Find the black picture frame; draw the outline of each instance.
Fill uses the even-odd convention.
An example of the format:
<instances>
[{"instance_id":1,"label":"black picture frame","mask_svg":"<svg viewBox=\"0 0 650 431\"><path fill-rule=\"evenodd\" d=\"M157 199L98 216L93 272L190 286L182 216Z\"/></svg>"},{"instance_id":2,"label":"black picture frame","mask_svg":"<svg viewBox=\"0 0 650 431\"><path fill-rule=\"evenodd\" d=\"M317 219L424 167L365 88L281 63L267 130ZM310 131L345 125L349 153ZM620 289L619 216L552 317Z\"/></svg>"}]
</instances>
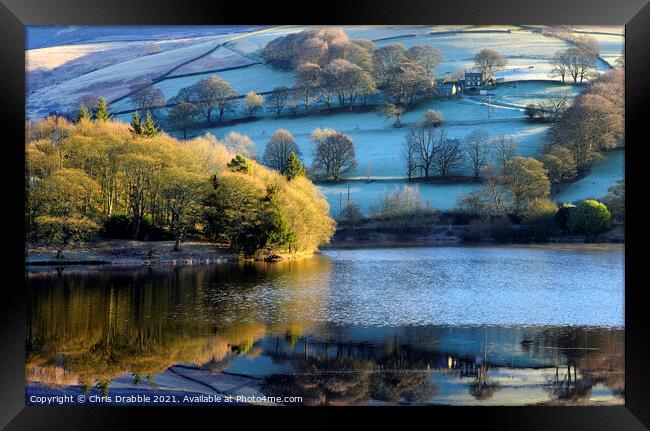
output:
<instances>
[{"instance_id":1,"label":"black picture frame","mask_svg":"<svg viewBox=\"0 0 650 431\"><path fill-rule=\"evenodd\" d=\"M334 0L327 3L300 3L294 4L230 2L199 0L162 0L151 2L128 0L0 0L0 110L4 155L1 184L6 198L0 208L4 262L2 310L0 324L2 353L0 357L0 425L10 429L116 429L122 425L151 424L155 420L169 425L190 426L201 419L215 427L223 425L222 419L225 412L240 424L259 418L276 420L274 426L283 426L285 416L292 417L291 422L305 426L324 425L332 426L350 414L383 420L388 416L407 426L428 423L443 427L441 418L462 427L479 426L485 428L491 421L500 429L638 430L650 427L650 321L645 294L646 286L640 275L646 260L643 255L644 236L642 204L644 200L643 145L647 138L647 123L650 94L650 5L644 0L607 1L569 0L526 1L506 0L466 0L456 3L421 0L368 0L349 2ZM23 208L24 192L25 25L158 24L281 24L581 24L626 26L626 192L628 196L626 222L625 363L626 367L625 406L551 407L480 407L370 408L332 409L297 408L205 408L26 407L24 396L24 345L25 317ZM296 413L307 416L304 420L296 417Z\"/></svg>"}]
</instances>

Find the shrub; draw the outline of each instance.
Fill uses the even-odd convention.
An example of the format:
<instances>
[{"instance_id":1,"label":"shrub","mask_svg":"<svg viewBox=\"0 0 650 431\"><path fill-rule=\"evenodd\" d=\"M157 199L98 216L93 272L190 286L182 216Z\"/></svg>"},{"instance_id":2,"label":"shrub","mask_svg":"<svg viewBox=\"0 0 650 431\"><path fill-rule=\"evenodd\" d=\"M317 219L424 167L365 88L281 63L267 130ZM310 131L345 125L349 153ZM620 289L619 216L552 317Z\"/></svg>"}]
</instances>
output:
<instances>
[{"instance_id":1,"label":"shrub","mask_svg":"<svg viewBox=\"0 0 650 431\"><path fill-rule=\"evenodd\" d=\"M558 228L564 233L568 232L568 219L570 211L576 206L568 203L565 203L560 205L555 215L555 221Z\"/></svg>"},{"instance_id":2,"label":"shrub","mask_svg":"<svg viewBox=\"0 0 650 431\"><path fill-rule=\"evenodd\" d=\"M528 234L532 234L537 241L544 241L556 231L555 216L558 210L554 203L546 199L536 199L529 202L525 207L522 214L522 220Z\"/></svg>"},{"instance_id":3,"label":"shrub","mask_svg":"<svg viewBox=\"0 0 650 431\"><path fill-rule=\"evenodd\" d=\"M363 216L357 204L353 202L349 202L346 206L342 211L339 217L338 222L344 226L349 229L353 229L358 226L361 221Z\"/></svg>"},{"instance_id":4,"label":"shrub","mask_svg":"<svg viewBox=\"0 0 650 431\"><path fill-rule=\"evenodd\" d=\"M606 229L611 219L611 215L605 204L594 200L584 200L569 212L567 226L570 232L577 234L583 234L588 237L592 238Z\"/></svg>"},{"instance_id":5,"label":"shrub","mask_svg":"<svg viewBox=\"0 0 650 431\"><path fill-rule=\"evenodd\" d=\"M406 231L414 230L425 227L435 221L435 209L431 207L426 203L421 201L418 187L403 186L402 188L396 188L394 192L390 193L386 193L378 205L371 210L372 216L384 226L391 228L400 228Z\"/></svg>"},{"instance_id":6,"label":"shrub","mask_svg":"<svg viewBox=\"0 0 650 431\"><path fill-rule=\"evenodd\" d=\"M226 166L233 172L246 173L244 174L253 175L253 167L250 161L244 157L240 155L236 155Z\"/></svg>"}]
</instances>

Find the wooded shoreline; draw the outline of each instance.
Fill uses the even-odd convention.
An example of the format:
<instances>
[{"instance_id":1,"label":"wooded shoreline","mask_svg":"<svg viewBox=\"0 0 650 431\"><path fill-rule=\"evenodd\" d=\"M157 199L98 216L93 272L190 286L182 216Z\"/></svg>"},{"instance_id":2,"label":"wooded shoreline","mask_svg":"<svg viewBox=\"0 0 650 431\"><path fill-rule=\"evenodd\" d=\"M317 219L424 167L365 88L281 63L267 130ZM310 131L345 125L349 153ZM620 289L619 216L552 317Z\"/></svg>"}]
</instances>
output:
<instances>
[{"instance_id":1,"label":"wooded shoreline","mask_svg":"<svg viewBox=\"0 0 650 431\"><path fill-rule=\"evenodd\" d=\"M57 249L50 247L40 247L27 249L25 256L25 266L27 270L31 267L87 265L91 266L130 265L134 266L151 265L173 265L218 264L257 261L271 262L298 259L318 254L322 250L372 248L406 248L480 245L519 246L549 246L562 245L584 247L595 247L619 244L624 244L624 233L619 230L613 229L600 235L591 242L580 236L559 236L550 238L548 242L516 241L505 241L486 238L479 240L468 240L463 238L463 231L468 229L469 225L438 225L416 233L405 234L398 229L359 229L353 230L339 229L330 242L314 253L270 256L266 258L245 259L216 244L205 241L190 241L183 243L180 251L174 251L175 241L103 240L82 245L66 250L63 258L55 258Z\"/></svg>"}]
</instances>

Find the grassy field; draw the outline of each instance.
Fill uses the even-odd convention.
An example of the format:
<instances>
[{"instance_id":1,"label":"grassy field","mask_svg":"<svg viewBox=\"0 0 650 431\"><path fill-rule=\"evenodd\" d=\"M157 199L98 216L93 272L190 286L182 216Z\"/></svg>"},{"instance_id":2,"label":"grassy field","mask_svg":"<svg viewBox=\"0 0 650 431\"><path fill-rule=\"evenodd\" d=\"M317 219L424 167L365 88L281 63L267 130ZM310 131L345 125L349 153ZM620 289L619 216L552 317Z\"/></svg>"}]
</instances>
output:
<instances>
[{"instance_id":1,"label":"grassy field","mask_svg":"<svg viewBox=\"0 0 650 431\"><path fill-rule=\"evenodd\" d=\"M28 80L34 92L28 96L27 114L31 118L41 116L53 110L73 107L84 93L102 94L110 100L127 94L130 85L163 76L169 76L153 84L169 99L181 89L207 76L217 75L230 82L236 92L243 95L248 91L264 92L281 85L293 86L294 72L274 69L259 62L259 50L276 37L303 30L302 26L282 26L270 28L240 26L225 28L197 28L190 31L177 27L178 37L174 37L174 27L166 32L147 30L139 41L134 35L120 37L118 32L87 32L85 40L67 41L65 33L51 33L62 42L50 47L32 34L34 48L27 51ZM444 60L437 70L438 76L472 67L472 56L481 48L497 49L506 56L509 65L495 76L505 80L491 91L491 96L466 96L461 99L442 99L427 101L403 115L404 126L419 120L427 109L436 109L444 115L448 137L462 138L475 128L483 129L492 136L506 134L514 137L519 155L537 157L549 125L525 121L523 109L526 105L564 94L571 99L580 92L580 87L564 85L549 74L551 67L548 59L556 52L571 46L568 42L515 26L343 26L350 38L372 40L378 46L400 43L408 47L421 44L433 45L443 53ZM284 128L293 134L302 152L302 158L309 165L312 160L311 132L317 128L332 128L350 135L355 145L358 168L347 175L351 178L364 178L369 174L373 182L354 181L350 187L350 197L366 212L386 193L404 184L405 169L401 154L406 135L404 127L399 129L373 109L362 112L343 112L293 117L286 113L280 119L265 111L258 120L199 130L195 134L211 133L220 138L233 131L250 136L256 142L258 158L263 154L267 140L277 129ZM554 198L563 201L602 196L613 182L623 177L624 155L621 151L609 155L586 177L567 187ZM423 184L419 186L423 200L440 209L453 209L459 197L477 188L477 183L457 184ZM622 54L624 39L621 28L580 27L576 31L588 34L599 42L603 59L611 64ZM335 214L342 191L347 197L347 184L320 185ZM111 105L114 112L134 109L128 96ZM153 39L161 51L152 55L149 51ZM225 118L231 120L243 115L238 110ZM598 62L600 72L609 69L606 62ZM116 118L127 122L130 118L128 112ZM234 66L245 66L234 70L212 71ZM467 169L457 169L455 174L468 174Z\"/></svg>"}]
</instances>

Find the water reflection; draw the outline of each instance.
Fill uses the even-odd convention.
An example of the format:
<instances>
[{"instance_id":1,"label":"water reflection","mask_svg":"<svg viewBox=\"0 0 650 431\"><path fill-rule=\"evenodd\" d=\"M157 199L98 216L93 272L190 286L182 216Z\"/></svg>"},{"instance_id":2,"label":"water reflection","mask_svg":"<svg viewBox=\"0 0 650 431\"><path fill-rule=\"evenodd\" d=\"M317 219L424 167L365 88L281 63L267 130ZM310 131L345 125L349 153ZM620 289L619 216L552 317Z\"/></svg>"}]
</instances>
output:
<instances>
[{"instance_id":1,"label":"water reflection","mask_svg":"<svg viewBox=\"0 0 650 431\"><path fill-rule=\"evenodd\" d=\"M622 329L561 326L557 327L428 325L376 326L344 325L317 318L332 304L332 262L326 258L274 264L257 264L145 269L75 269L30 271L27 275L29 298L26 345L27 392L46 393L68 390L106 394L139 389L154 393L172 390L196 393L234 393L240 391L278 396L300 396L305 404L409 403L486 404L622 402L624 383L623 334Z\"/></svg>"}]
</instances>

